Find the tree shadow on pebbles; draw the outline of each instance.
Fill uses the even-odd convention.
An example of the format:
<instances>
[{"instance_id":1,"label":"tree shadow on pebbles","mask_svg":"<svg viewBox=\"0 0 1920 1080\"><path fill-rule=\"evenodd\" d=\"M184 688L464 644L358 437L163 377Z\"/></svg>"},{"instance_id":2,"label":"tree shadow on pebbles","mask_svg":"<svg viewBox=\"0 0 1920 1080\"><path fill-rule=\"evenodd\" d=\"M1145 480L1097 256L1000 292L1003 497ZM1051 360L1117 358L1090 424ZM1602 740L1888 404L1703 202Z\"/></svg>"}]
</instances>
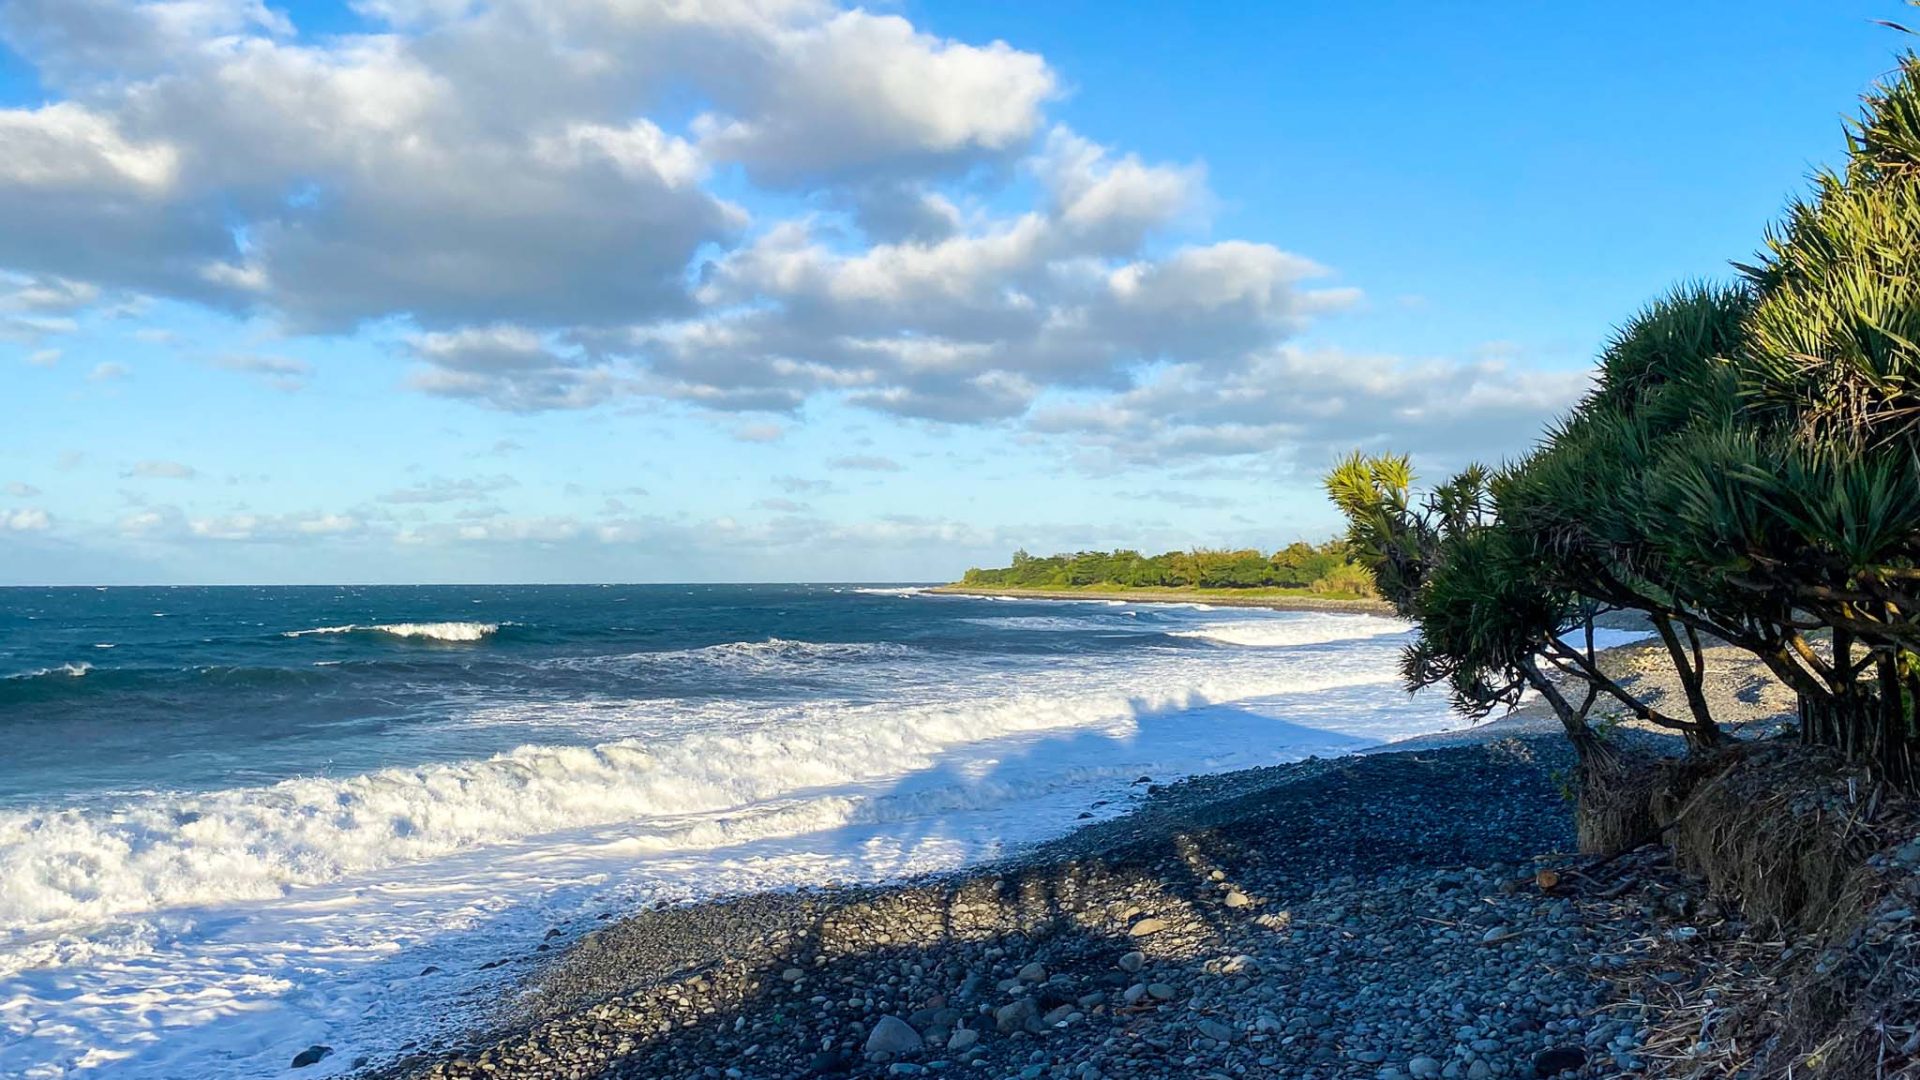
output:
<instances>
[{"instance_id":1,"label":"tree shadow on pebbles","mask_svg":"<svg viewBox=\"0 0 1920 1080\"><path fill-rule=\"evenodd\" d=\"M1557 743L1541 741L1313 761L1174 785L1126 817L1096 824L994 868L898 885L765 894L637 914L587 935L531 979L506 1033L462 1054L413 1059L379 1070L378 1077L862 1077L949 1072L987 1077L1334 1076L1530 1076L1530 1060L1598 1002L1599 987L1571 951L1577 935L1543 924L1540 942L1567 942L1562 953L1534 957L1535 943L1500 938L1501 926L1543 909L1498 888L1537 855L1571 846L1569 812L1556 793Z\"/></svg>"}]
</instances>

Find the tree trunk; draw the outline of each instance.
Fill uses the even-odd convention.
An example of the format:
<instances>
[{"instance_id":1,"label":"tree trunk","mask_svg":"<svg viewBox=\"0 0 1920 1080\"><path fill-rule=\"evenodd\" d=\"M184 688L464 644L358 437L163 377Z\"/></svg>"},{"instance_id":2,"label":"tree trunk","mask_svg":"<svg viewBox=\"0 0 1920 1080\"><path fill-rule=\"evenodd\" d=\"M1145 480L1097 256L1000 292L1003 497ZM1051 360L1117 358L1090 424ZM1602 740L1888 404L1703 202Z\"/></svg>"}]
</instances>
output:
<instances>
[{"instance_id":1,"label":"tree trunk","mask_svg":"<svg viewBox=\"0 0 1920 1080\"><path fill-rule=\"evenodd\" d=\"M1586 722L1583 710L1576 709L1554 683L1540 669L1530 658L1522 666L1522 671L1528 683L1548 701L1563 725L1583 768L1597 760L1612 758L1611 752Z\"/></svg>"},{"instance_id":2,"label":"tree trunk","mask_svg":"<svg viewBox=\"0 0 1920 1080\"><path fill-rule=\"evenodd\" d=\"M1669 618L1662 614L1653 614L1652 620L1667 649L1682 686L1693 720L1684 733L1690 752L1698 752L1721 745L1722 734L1712 716L1710 707L1704 695L1702 683L1704 664L1699 662L1697 652L1690 652L1679 639Z\"/></svg>"}]
</instances>

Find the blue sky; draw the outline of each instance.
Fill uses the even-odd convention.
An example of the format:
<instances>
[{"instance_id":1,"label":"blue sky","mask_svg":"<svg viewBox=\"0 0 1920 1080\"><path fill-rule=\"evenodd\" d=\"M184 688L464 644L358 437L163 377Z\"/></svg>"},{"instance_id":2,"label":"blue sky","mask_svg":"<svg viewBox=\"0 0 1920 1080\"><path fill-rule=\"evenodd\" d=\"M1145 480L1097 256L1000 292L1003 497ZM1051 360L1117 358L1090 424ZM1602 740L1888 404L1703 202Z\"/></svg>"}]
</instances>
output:
<instances>
[{"instance_id":1,"label":"blue sky","mask_svg":"<svg viewBox=\"0 0 1920 1080\"><path fill-rule=\"evenodd\" d=\"M1868 20L1903 14L1888 2L1627 3L1586 11L1531 4L897 4L850 10L806 0L705 4L436 0L275 3L252 0L10 0L0 24L0 583L945 579L1023 547L1277 545L1336 529L1313 481L1331 456L1356 446L1411 450L1429 472L1519 452L1577 393L1608 329L1676 280L1726 274L1815 167L1838 154L1840 121L1904 42Z\"/></svg>"}]
</instances>

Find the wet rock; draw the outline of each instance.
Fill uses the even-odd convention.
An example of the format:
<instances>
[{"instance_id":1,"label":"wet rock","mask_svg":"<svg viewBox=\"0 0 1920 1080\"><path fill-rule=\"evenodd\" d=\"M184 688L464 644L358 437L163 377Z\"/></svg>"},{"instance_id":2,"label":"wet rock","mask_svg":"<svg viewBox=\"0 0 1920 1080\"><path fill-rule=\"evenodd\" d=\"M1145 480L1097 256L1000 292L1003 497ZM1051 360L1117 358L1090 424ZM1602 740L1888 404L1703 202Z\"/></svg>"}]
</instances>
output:
<instances>
[{"instance_id":1,"label":"wet rock","mask_svg":"<svg viewBox=\"0 0 1920 1080\"><path fill-rule=\"evenodd\" d=\"M1202 1018L1195 1025L1196 1030L1203 1036L1221 1044L1231 1043L1237 1039L1238 1032L1230 1026L1211 1019Z\"/></svg>"},{"instance_id":2,"label":"wet rock","mask_svg":"<svg viewBox=\"0 0 1920 1080\"><path fill-rule=\"evenodd\" d=\"M997 1029L1004 1034L1025 1029L1027 1021L1037 1019L1037 1008L1031 999L1023 998L998 1008L994 1013Z\"/></svg>"},{"instance_id":3,"label":"wet rock","mask_svg":"<svg viewBox=\"0 0 1920 1080\"><path fill-rule=\"evenodd\" d=\"M844 1074L850 1071L857 1062L843 1051L835 1049L821 1051L812 1055L808 1063L806 1075L816 1077Z\"/></svg>"},{"instance_id":4,"label":"wet rock","mask_svg":"<svg viewBox=\"0 0 1920 1080\"><path fill-rule=\"evenodd\" d=\"M293 1056L290 1068L302 1068L316 1064L333 1053L332 1047L325 1045L315 1044Z\"/></svg>"},{"instance_id":5,"label":"wet rock","mask_svg":"<svg viewBox=\"0 0 1920 1080\"><path fill-rule=\"evenodd\" d=\"M865 1043L865 1052L870 1055L878 1053L895 1054L915 1053L924 1048L924 1042L920 1034L910 1025L898 1017L884 1014L875 1024Z\"/></svg>"},{"instance_id":6,"label":"wet rock","mask_svg":"<svg viewBox=\"0 0 1920 1080\"><path fill-rule=\"evenodd\" d=\"M1535 1055L1532 1062L1534 1076L1544 1080L1581 1068L1586 1063L1586 1054L1581 1048L1570 1047L1555 1047L1544 1050Z\"/></svg>"}]
</instances>

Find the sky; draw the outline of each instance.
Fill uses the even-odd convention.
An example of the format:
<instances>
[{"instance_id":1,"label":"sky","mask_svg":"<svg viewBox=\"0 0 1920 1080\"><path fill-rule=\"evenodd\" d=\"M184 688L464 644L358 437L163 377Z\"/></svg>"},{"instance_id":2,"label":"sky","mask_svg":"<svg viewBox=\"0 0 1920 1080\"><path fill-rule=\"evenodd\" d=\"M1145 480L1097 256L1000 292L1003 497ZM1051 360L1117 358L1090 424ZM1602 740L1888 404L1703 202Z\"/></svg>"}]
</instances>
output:
<instances>
[{"instance_id":1,"label":"sky","mask_svg":"<svg viewBox=\"0 0 1920 1080\"><path fill-rule=\"evenodd\" d=\"M1582 391L1611 329L1676 282L1729 276L1812 173L1841 152L1841 124L1906 41L1871 20L1903 17L1893 0L1709 0L1574 7L1528 3L879 3L865 8L792 0L0 0L0 584L679 581L934 581L1026 549L1278 547L1339 529L1316 483L1331 460L1353 449L1412 453L1424 476L1521 454Z\"/></svg>"}]
</instances>

